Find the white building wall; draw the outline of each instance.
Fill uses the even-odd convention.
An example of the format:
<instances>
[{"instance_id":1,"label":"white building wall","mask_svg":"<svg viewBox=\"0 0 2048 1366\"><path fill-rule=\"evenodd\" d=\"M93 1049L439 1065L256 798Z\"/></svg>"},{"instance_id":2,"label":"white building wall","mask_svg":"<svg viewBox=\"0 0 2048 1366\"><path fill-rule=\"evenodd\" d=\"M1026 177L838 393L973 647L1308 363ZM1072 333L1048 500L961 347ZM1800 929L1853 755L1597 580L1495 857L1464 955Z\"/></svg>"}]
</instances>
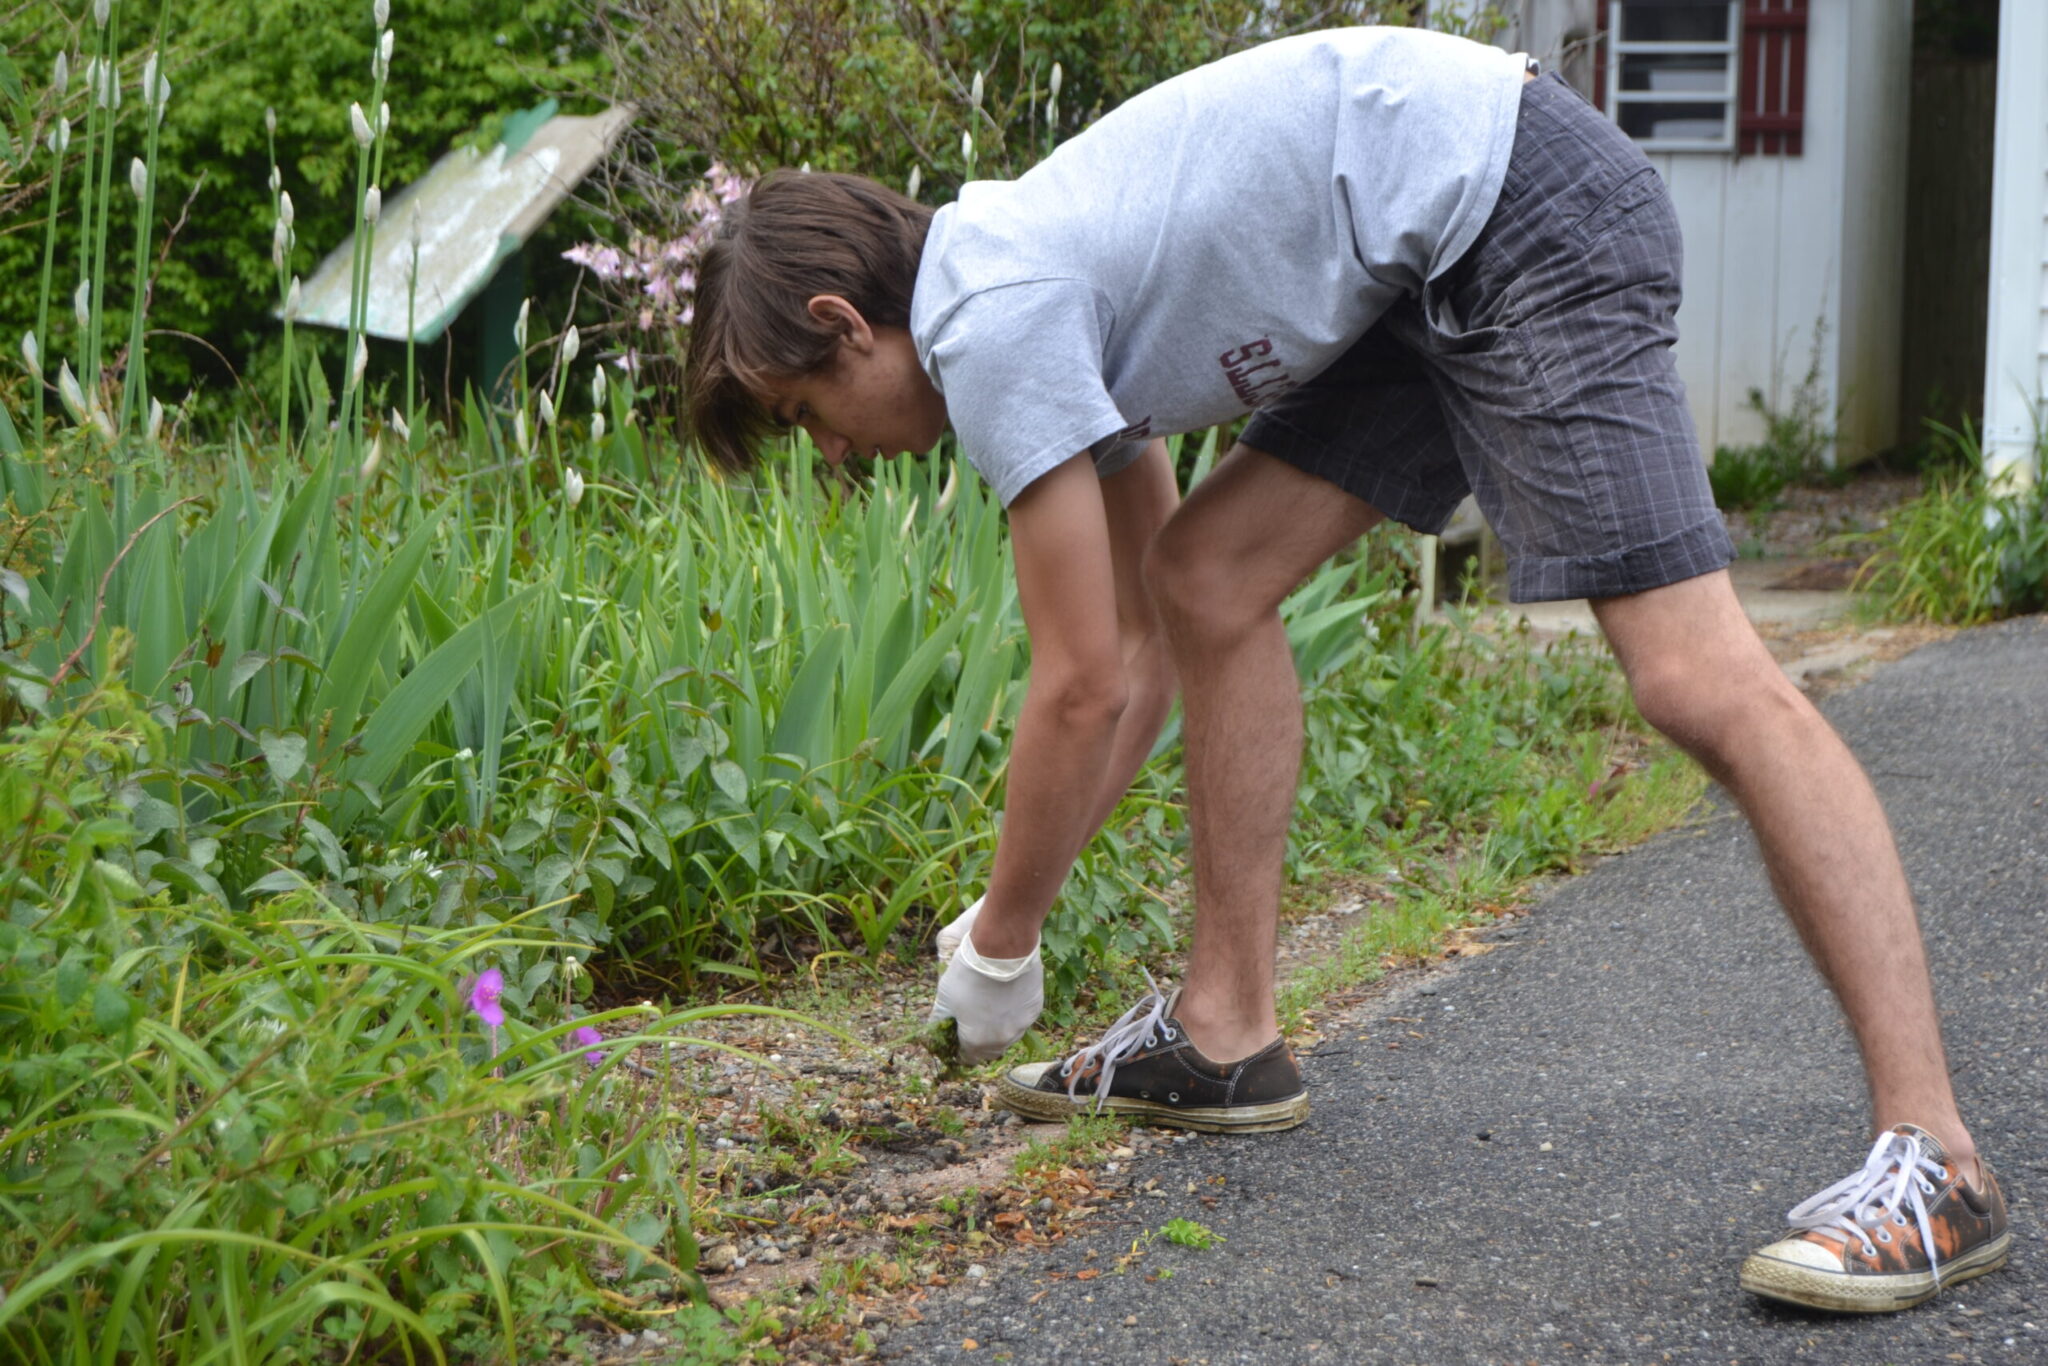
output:
<instances>
[{"instance_id":1,"label":"white building wall","mask_svg":"<svg viewBox=\"0 0 2048 1366\"><path fill-rule=\"evenodd\" d=\"M2048 389L2048 81L2048 5L2038 0L2002 0L1994 162L1992 249L1983 441L1986 469L1995 476L2010 471L2031 471L2042 414L2040 404Z\"/></svg>"},{"instance_id":2,"label":"white building wall","mask_svg":"<svg viewBox=\"0 0 2048 1366\"><path fill-rule=\"evenodd\" d=\"M1676 360L1704 450L1760 440L1764 424L1747 402L1752 388L1781 409L1816 362L1821 391L1839 407L1840 456L1858 460L1895 440L1901 320L1905 164L1912 0L1812 0L1809 16L1802 156L1660 153L1650 157L1671 188L1687 251ZM1501 40L1557 65L1591 29L1591 0L1511 0L1504 11L1514 21Z\"/></svg>"}]
</instances>

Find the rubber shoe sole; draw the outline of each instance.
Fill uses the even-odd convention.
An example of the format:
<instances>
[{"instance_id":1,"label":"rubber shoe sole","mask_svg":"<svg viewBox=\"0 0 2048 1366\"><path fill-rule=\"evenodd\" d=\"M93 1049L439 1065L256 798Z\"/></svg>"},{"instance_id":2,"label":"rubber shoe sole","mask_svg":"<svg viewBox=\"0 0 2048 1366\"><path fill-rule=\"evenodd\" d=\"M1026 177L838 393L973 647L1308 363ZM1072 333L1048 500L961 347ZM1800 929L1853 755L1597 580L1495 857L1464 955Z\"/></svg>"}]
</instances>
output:
<instances>
[{"instance_id":1,"label":"rubber shoe sole","mask_svg":"<svg viewBox=\"0 0 2048 1366\"><path fill-rule=\"evenodd\" d=\"M1828 1272L1759 1254L1751 1255L1740 1268L1741 1288L1764 1299L1800 1307L1844 1313L1889 1313L1916 1307L1954 1285L2005 1267L2012 1237L2009 1231L1943 1265L1939 1284L1931 1272L1856 1275Z\"/></svg>"},{"instance_id":2,"label":"rubber shoe sole","mask_svg":"<svg viewBox=\"0 0 2048 1366\"><path fill-rule=\"evenodd\" d=\"M1113 1113L1134 1122L1211 1133L1273 1132L1294 1128L1309 1118L1309 1097L1304 1093L1266 1104L1211 1107L1180 1106L1132 1097L1109 1096L1101 1102L1100 1113ZM996 1100L1004 1107L1028 1119L1060 1123L1074 1116L1098 1113L1094 1096L1071 1098L1063 1092L1050 1093L1019 1084L1006 1074L998 1080Z\"/></svg>"}]
</instances>

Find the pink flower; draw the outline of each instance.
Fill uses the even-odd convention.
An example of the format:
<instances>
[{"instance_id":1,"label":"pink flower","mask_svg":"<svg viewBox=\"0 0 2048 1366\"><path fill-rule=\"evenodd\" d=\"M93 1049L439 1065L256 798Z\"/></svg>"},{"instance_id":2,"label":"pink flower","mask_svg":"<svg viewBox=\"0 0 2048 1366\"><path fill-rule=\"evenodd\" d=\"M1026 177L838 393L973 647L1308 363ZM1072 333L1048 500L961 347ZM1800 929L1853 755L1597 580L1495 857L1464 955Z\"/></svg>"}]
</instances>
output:
<instances>
[{"instance_id":1,"label":"pink flower","mask_svg":"<svg viewBox=\"0 0 2048 1366\"><path fill-rule=\"evenodd\" d=\"M502 972L495 968L485 970L476 978L469 992L468 999L469 1008L488 1026L494 1030L505 1023L506 1016L501 1003L504 981Z\"/></svg>"},{"instance_id":2,"label":"pink flower","mask_svg":"<svg viewBox=\"0 0 2048 1366\"><path fill-rule=\"evenodd\" d=\"M586 1047L585 1058L587 1063L593 1067L602 1063L604 1054L594 1046L603 1044L603 1037L598 1029L592 1026L582 1026L573 1031L570 1037L572 1047Z\"/></svg>"}]
</instances>

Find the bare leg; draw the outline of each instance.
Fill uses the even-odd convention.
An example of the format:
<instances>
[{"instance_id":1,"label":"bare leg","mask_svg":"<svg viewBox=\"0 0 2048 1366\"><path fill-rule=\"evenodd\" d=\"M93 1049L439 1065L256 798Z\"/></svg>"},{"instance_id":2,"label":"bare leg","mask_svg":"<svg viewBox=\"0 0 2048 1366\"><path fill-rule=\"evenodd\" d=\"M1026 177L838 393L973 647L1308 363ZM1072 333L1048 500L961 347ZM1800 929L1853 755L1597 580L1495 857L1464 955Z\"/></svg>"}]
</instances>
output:
<instances>
[{"instance_id":1,"label":"bare leg","mask_svg":"<svg viewBox=\"0 0 2048 1366\"><path fill-rule=\"evenodd\" d=\"M1277 914L1302 741L1300 686L1277 608L1305 576L1381 519L1373 507L1264 453L1238 445L1196 489L1155 541L1145 577L1166 632L1182 694L1196 905L1193 943L1177 1015L1196 1047L1213 1061L1234 1061L1253 1053L1277 1036L1273 982Z\"/></svg>"},{"instance_id":2,"label":"bare leg","mask_svg":"<svg viewBox=\"0 0 2048 1366\"><path fill-rule=\"evenodd\" d=\"M1888 824L1867 776L1836 732L1783 674L1742 612L1726 572L1720 572L1630 597L1595 601L1594 610L1621 663L1643 716L1695 758L1737 801L1755 832L1770 878L1797 931L1846 1014L1865 1063L1876 1131L1909 1121L1930 1130L1974 1177L1975 1146L1955 1106L1917 916Z\"/></svg>"}]
</instances>

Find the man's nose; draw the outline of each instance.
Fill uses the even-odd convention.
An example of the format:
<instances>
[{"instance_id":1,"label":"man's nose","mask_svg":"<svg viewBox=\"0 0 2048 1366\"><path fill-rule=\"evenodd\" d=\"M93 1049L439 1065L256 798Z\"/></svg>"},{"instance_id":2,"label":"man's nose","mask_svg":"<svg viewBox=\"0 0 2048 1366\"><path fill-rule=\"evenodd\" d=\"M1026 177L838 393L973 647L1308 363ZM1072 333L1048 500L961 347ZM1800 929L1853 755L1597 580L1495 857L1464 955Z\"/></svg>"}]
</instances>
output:
<instances>
[{"instance_id":1,"label":"man's nose","mask_svg":"<svg viewBox=\"0 0 2048 1366\"><path fill-rule=\"evenodd\" d=\"M849 440L834 433L815 427L806 427L814 444L828 464L835 467L843 463L850 451L851 445Z\"/></svg>"}]
</instances>

